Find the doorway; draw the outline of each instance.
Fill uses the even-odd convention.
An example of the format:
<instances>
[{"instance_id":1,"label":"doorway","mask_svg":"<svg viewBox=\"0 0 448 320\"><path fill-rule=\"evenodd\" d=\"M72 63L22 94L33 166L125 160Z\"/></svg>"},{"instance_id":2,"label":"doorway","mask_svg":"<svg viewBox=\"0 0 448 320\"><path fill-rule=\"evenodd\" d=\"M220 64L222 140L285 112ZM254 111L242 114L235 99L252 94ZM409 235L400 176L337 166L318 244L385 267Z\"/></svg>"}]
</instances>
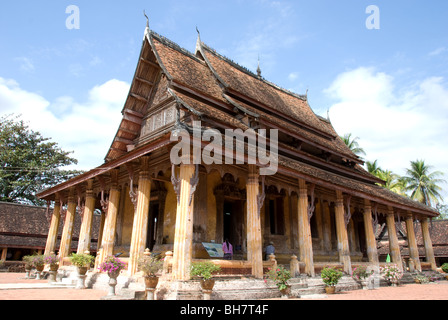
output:
<instances>
[{"instance_id":1,"label":"doorway","mask_svg":"<svg viewBox=\"0 0 448 320\"><path fill-rule=\"evenodd\" d=\"M235 253L242 252L243 236L243 201L239 200L233 200L225 199L223 206L223 240L224 242L227 238L232 245Z\"/></svg>"},{"instance_id":2,"label":"doorway","mask_svg":"<svg viewBox=\"0 0 448 320\"><path fill-rule=\"evenodd\" d=\"M156 236L157 224L159 208L159 204L157 200L156 202L151 202L149 208L148 217L147 232L146 247L144 248L147 248L152 252L154 246L156 242Z\"/></svg>"}]
</instances>

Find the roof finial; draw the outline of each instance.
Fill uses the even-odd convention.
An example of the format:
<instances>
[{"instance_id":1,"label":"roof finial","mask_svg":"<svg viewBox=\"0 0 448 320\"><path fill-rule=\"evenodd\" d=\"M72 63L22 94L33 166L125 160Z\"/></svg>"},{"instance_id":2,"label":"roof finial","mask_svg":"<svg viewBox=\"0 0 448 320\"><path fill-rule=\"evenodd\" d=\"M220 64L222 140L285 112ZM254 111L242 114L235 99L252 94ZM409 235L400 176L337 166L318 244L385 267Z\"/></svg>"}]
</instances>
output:
<instances>
[{"instance_id":1,"label":"roof finial","mask_svg":"<svg viewBox=\"0 0 448 320\"><path fill-rule=\"evenodd\" d=\"M196 44L195 55L199 57L201 56L201 44L200 33L197 26L196 25L196 30L198 34L198 36Z\"/></svg>"},{"instance_id":2,"label":"roof finial","mask_svg":"<svg viewBox=\"0 0 448 320\"><path fill-rule=\"evenodd\" d=\"M258 61L257 74L259 78L261 78L261 74L260 61L260 57L258 54Z\"/></svg>"},{"instance_id":3,"label":"roof finial","mask_svg":"<svg viewBox=\"0 0 448 320\"><path fill-rule=\"evenodd\" d=\"M145 10L143 10L144 16L145 16L147 20L146 24L146 28L149 28L149 19L145 12Z\"/></svg>"}]
</instances>

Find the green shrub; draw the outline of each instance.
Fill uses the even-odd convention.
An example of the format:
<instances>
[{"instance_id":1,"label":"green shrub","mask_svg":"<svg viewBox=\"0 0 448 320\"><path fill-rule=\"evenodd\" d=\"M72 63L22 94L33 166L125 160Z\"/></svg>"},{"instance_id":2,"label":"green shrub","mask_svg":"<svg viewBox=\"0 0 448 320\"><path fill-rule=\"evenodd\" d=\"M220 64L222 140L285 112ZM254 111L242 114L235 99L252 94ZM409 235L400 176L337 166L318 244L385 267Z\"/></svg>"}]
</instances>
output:
<instances>
[{"instance_id":1,"label":"green shrub","mask_svg":"<svg viewBox=\"0 0 448 320\"><path fill-rule=\"evenodd\" d=\"M321 272L321 277L325 285L330 286L335 286L343 275L343 273L338 269L334 267L325 267Z\"/></svg>"},{"instance_id":2,"label":"green shrub","mask_svg":"<svg viewBox=\"0 0 448 320\"><path fill-rule=\"evenodd\" d=\"M90 265L94 262L95 258L91 255L85 254L76 254L74 253L70 256L71 264L77 267L90 267Z\"/></svg>"},{"instance_id":3,"label":"green shrub","mask_svg":"<svg viewBox=\"0 0 448 320\"><path fill-rule=\"evenodd\" d=\"M191 276L196 276L201 277L205 280L212 278L213 274L214 273L218 272L221 270L220 266L215 265L211 262L197 262L192 264L191 269Z\"/></svg>"},{"instance_id":4,"label":"green shrub","mask_svg":"<svg viewBox=\"0 0 448 320\"><path fill-rule=\"evenodd\" d=\"M446 273L448 273L448 263L444 263L441 267L442 271Z\"/></svg>"}]
</instances>

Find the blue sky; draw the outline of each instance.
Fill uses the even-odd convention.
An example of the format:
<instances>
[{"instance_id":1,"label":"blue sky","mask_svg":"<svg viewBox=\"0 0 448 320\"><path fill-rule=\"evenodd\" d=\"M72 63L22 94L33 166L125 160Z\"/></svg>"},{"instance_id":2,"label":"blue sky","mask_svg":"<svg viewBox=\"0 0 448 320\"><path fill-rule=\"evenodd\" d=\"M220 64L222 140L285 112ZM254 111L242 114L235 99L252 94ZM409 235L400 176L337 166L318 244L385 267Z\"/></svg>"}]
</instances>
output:
<instances>
[{"instance_id":1,"label":"blue sky","mask_svg":"<svg viewBox=\"0 0 448 320\"><path fill-rule=\"evenodd\" d=\"M411 160L422 159L448 175L448 80L448 1L431 1L329 0L303 1L236 0L222 1L56 1L42 0L38 1L2 1L0 5L0 115L13 112L22 114L32 128L55 140L66 150L73 150L81 169L89 169L101 164L118 127L121 116L120 112L136 67L146 22L142 10L148 13L151 29L179 44L187 50L194 51L197 36L196 27L200 30L202 41L243 66L255 71L259 56L263 77L283 87L302 94L307 90L311 107L317 114L326 116L328 110L331 120L339 134L352 133L366 151L366 160L378 160L380 166L402 174ZM80 28L69 30L65 24L70 14L65 11L70 4L79 7ZM379 7L379 29L368 30L365 23L370 15L365 9L371 4Z\"/></svg>"}]
</instances>

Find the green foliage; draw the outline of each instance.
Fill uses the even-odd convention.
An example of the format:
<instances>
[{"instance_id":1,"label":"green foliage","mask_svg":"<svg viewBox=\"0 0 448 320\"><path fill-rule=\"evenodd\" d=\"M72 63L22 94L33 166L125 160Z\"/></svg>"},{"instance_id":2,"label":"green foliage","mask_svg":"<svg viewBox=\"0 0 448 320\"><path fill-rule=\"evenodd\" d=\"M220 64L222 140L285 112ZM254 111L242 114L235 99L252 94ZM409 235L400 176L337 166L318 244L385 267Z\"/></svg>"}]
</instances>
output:
<instances>
[{"instance_id":1,"label":"green foliage","mask_svg":"<svg viewBox=\"0 0 448 320\"><path fill-rule=\"evenodd\" d=\"M54 253L44 256L44 260L45 264L54 265L58 265L59 261L57 256Z\"/></svg>"},{"instance_id":2,"label":"green foliage","mask_svg":"<svg viewBox=\"0 0 448 320\"><path fill-rule=\"evenodd\" d=\"M441 267L442 271L446 273L448 273L448 263L444 263Z\"/></svg>"},{"instance_id":3,"label":"green foliage","mask_svg":"<svg viewBox=\"0 0 448 320\"><path fill-rule=\"evenodd\" d=\"M24 262L25 266L25 268L32 268L33 266L32 259L34 258L30 255L26 255L22 257L22 261Z\"/></svg>"},{"instance_id":4,"label":"green foliage","mask_svg":"<svg viewBox=\"0 0 448 320\"><path fill-rule=\"evenodd\" d=\"M143 257L139 259L138 264L138 268L139 270L144 272L146 277L147 276L154 276L162 269L163 265L163 260L160 259L156 257L149 255L144 255Z\"/></svg>"},{"instance_id":5,"label":"green foliage","mask_svg":"<svg viewBox=\"0 0 448 320\"><path fill-rule=\"evenodd\" d=\"M365 279L369 277L373 272L373 271L368 272L366 267L364 266L359 266L354 268L352 274L352 278L357 281Z\"/></svg>"},{"instance_id":6,"label":"green foliage","mask_svg":"<svg viewBox=\"0 0 448 320\"><path fill-rule=\"evenodd\" d=\"M338 269L334 267L325 267L321 272L321 277L325 285L330 286L335 286L343 275L343 273Z\"/></svg>"},{"instance_id":7,"label":"green foliage","mask_svg":"<svg viewBox=\"0 0 448 320\"><path fill-rule=\"evenodd\" d=\"M406 174L403 178L407 185L405 189L411 193L411 198L424 204L430 206L435 206L439 201L443 199L440 193L442 190L439 184L447 182L440 178L444 176L443 172L437 171L430 172L433 167L426 164L424 160L417 160L415 161L411 161L411 168L406 170Z\"/></svg>"},{"instance_id":8,"label":"green foliage","mask_svg":"<svg viewBox=\"0 0 448 320\"><path fill-rule=\"evenodd\" d=\"M37 199L34 195L39 191L52 186L58 184L79 174L81 171L64 171L58 169L61 167L77 163L76 159L69 157L70 152L66 152L60 149L56 142L50 142L48 138L44 138L39 132L35 132L29 128L19 116L13 117L9 115L0 117L0 201L21 203L39 205L43 205L44 201Z\"/></svg>"},{"instance_id":9,"label":"green foliage","mask_svg":"<svg viewBox=\"0 0 448 320\"><path fill-rule=\"evenodd\" d=\"M351 132L342 136L340 137L347 146L354 154L359 156L362 155L366 155L366 154L363 148L360 147L358 142L356 141L359 139L358 137L352 138Z\"/></svg>"},{"instance_id":10,"label":"green foliage","mask_svg":"<svg viewBox=\"0 0 448 320\"><path fill-rule=\"evenodd\" d=\"M35 268L40 267L45 265L44 256L42 255L32 255L31 258L32 264Z\"/></svg>"},{"instance_id":11,"label":"green foliage","mask_svg":"<svg viewBox=\"0 0 448 320\"><path fill-rule=\"evenodd\" d=\"M76 254L74 253L70 256L71 264L77 267L88 267L93 263L95 259L92 255L84 254Z\"/></svg>"},{"instance_id":12,"label":"green foliage","mask_svg":"<svg viewBox=\"0 0 448 320\"><path fill-rule=\"evenodd\" d=\"M197 262L192 264L191 269L191 276L196 276L201 277L205 280L212 278L213 274L220 271L221 270L220 266L215 265L211 262L207 261L208 262Z\"/></svg>"},{"instance_id":13,"label":"green foliage","mask_svg":"<svg viewBox=\"0 0 448 320\"><path fill-rule=\"evenodd\" d=\"M268 268L268 272L266 274L267 278L275 282L279 290L283 290L287 288L287 282L291 277L290 271L286 269L282 266L275 268Z\"/></svg>"}]
</instances>

